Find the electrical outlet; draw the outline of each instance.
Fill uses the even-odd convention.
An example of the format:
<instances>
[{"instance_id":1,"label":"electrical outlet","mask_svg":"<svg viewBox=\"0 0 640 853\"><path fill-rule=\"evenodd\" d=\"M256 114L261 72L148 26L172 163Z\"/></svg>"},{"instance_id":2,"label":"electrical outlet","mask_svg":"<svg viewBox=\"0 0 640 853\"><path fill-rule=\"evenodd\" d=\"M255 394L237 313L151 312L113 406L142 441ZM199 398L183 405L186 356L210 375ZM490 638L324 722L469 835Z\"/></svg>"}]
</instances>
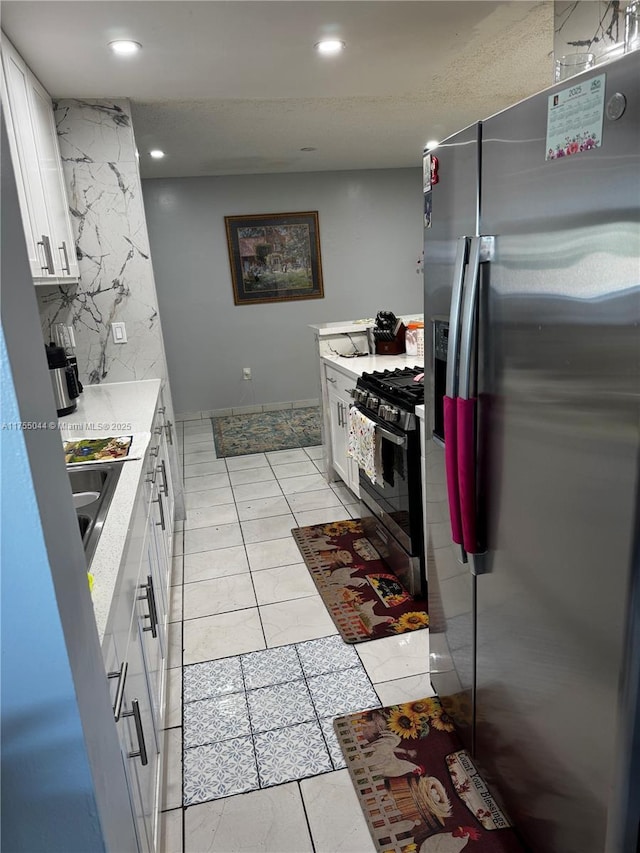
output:
<instances>
[{"instance_id":1,"label":"electrical outlet","mask_svg":"<svg viewBox=\"0 0 640 853\"><path fill-rule=\"evenodd\" d=\"M252 368L247 367L243 368L243 379L246 380L251 380L252 378L251 369Z\"/></svg>"}]
</instances>

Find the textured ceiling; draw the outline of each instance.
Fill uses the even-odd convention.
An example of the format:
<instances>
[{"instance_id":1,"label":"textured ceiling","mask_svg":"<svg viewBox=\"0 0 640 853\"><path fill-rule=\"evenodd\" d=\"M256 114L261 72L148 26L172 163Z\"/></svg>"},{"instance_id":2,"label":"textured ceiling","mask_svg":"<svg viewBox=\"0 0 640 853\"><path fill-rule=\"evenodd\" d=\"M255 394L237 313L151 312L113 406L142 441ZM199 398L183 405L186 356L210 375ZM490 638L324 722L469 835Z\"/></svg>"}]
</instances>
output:
<instances>
[{"instance_id":1,"label":"textured ceiling","mask_svg":"<svg viewBox=\"0 0 640 853\"><path fill-rule=\"evenodd\" d=\"M426 139L437 139L552 84L553 3L416 0L349 0L229 0L144 0L72 2L9 0L2 3L2 27L50 93L55 97L130 98L143 177L218 175L418 166ZM108 41L126 36L142 42L143 50L135 57L119 61L105 48ZM345 53L333 59L317 56L312 44L330 34L347 42ZM164 161L151 161L147 152L156 146L167 152ZM303 146L318 149L301 153Z\"/></svg>"}]
</instances>

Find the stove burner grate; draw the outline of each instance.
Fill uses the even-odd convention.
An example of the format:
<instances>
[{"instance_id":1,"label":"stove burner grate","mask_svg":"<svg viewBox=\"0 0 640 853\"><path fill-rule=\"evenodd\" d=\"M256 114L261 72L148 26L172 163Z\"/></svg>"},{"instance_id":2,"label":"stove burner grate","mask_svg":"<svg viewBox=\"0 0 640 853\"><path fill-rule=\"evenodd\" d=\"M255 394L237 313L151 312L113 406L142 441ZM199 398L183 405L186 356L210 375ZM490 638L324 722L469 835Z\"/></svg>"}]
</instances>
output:
<instances>
[{"instance_id":1,"label":"stove burner grate","mask_svg":"<svg viewBox=\"0 0 640 853\"><path fill-rule=\"evenodd\" d=\"M395 370L375 371L371 373L363 373L357 383L357 387L366 389L376 394L381 398L400 406L404 409L410 411L424 402L424 385L422 380L417 383L413 378L423 372L423 368L419 367L413 368L399 368Z\"/></svg>"}]
</instances>

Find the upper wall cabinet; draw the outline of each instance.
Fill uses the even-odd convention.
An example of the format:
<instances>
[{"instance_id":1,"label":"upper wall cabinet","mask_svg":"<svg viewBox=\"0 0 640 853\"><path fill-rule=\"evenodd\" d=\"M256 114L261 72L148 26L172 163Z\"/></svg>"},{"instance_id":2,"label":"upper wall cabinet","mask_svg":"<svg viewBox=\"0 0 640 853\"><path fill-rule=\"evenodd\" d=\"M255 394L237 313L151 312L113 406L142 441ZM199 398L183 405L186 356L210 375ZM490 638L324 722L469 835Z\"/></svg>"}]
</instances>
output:
<instances>
[{"instance_id":1,"label":"upper wall cabinet","mask_svg":"<svg viewBox=\"0 0 640 853\"><path fill-rule=\"evenodd\" d=\"M78 281L79 273L51 99L4 34L2 34L2 97L25 234L32 275L36 284L53 284Z\"/></svg>"}]
</instances>

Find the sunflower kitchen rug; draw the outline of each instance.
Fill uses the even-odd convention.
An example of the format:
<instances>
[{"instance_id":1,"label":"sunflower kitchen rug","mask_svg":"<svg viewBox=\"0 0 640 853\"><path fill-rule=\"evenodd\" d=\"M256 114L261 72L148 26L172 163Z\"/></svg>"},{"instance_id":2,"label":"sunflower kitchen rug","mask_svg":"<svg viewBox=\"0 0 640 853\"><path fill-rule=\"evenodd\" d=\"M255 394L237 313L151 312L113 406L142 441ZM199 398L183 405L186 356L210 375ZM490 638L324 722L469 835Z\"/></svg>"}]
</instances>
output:
<instances>
[{"instance_id":1,"label":"sunflower kitchen rug","mask_svg":"<svg viewBox=\"0 0 640 853\"><path fill-rule=\"evenodd\" d=\"M437 697L432 697L339 717L334 720L334 729L370 832L379 853L458 853L463 850L473 853L520 853L524 850L510 821L484 782Z\"/></svg>"},{"instance_id":2,"label":"sunflower kitchen rug","mask_svg":"<svg viewBox=\"0 0 640 853\"><path fill-rule=\"evenodd\" d=\"M366 536L360 520L334 522L293 529L292 534L326 607L343 639L348 643L357 643L425 628L429 623L426 600L414 599L390 570L384 561L384 543Z\"/></svg>"}]
</instances>

